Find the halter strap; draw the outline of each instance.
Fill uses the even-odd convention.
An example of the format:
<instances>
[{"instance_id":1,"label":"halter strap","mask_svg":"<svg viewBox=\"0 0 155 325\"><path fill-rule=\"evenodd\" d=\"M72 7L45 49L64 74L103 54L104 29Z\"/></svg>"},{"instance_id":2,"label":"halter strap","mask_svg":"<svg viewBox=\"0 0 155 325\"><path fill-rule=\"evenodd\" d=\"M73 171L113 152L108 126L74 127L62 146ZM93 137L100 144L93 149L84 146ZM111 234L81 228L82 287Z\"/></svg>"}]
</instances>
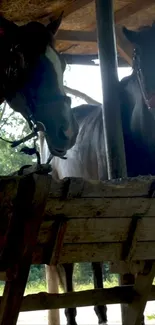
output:
<instances>
[{"instance_id":1,"label":"halter strap","mask_svg":"<svg viewBox=\"0 0 155 325\"><path fill-rule=\"evenodd\" d=\"M149 102L149 100L147 98L147 93L146 95L144 80L142 70L140 64L140 59L139 61L137 51L138 50L134 49L133 56L133 69L136 74L138 83L140 88L141 93L144 101L149 111L151 108Z\"/></svg>"}]
</instances>

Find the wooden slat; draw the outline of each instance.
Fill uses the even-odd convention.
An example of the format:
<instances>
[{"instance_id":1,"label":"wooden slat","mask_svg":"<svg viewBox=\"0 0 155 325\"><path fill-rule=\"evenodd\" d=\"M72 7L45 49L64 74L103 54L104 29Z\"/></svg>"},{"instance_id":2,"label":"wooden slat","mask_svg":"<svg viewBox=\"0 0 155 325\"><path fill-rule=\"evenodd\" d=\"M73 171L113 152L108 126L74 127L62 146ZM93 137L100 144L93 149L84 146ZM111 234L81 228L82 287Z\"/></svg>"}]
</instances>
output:
<instances>
[{"instance_id":1,"label":"wooden slat","mask_svg":"<svg viewBox=\"0 0 155 325\"><path fill-rule=\"evenodd\" d=\"M83 31L59 30L58 34L57 35L57 40L65 41L73 43L71 42L73 42L77 44L83 42L96 43L97 41L96 30L88 32L87 31ZM116 30L117 48L119 53L121 57L122 57L126 60L129 65L132 65L132 53L133 51L131 43L125 38L120 27L116 26Z\"/></svg>"},{"instance_id":2,"label":"wooden slat","mask_svg":"<svg viewBox=\"0 0 155 325\"><path fill-rule=\"evenodd\" d=\"M97 42L97 39L96 30L92 31L78 31L66 30L62 30L60 29L57 34L56 36L56 40L66 41L77 42L75 43L82 42Z\"/></svg>"},{"instance_id":3,"label":"wooden slat","mask_svg":"<svg viewBox=\"0 0 155 325\"><path fill-rule=\"evenodd\" d=\"M67 220L67 225L65 234L64 239L64 243L95 243L106 242L104 243L113 242L123 242L127 239L129 229L132 219L133 218L103 218L76 218ZM138 231L137 237L137 241L155 241L155 217L150 218L148 217L142 217ZM39 234L38 240L39 244L43 244L48 243L52 229L53 221L45 221L42 225ZM57 219L58 216L54 218Z\"/></svg>"},{"instance_id":4,"label":"wooden slat","mask_svg":"<svg viewBox=\"0 0 155 325\"><path fill-rule=\"evenodd\" d=\"M137 13L138 11L147 9L149 7L154 4L154 0L135 0L133 1L127 5L120 9L115 12L115 22L118 23L119 23L127 18L132 15Z\"/></svg>"},{"instance_id":5,"label":"wooden slat","mask_svg":"<svg viewBox=\"0 0 155 325\"><path fill-rule=\"evenodd\" d=\"M109 199L116 198L146 198L150 196L153 190L155 190L155 176L147 176L143 177L142 176L134 178L116 179L107 181L103 181L91 180L87 181L81 178L65 178L59 181L51 180L51 186L50 190L49 199L54 198L68 199L77 198L109 198Z\"/></svg>"},{"instance_id":6,"label":"wooden slat","mask_svg":"<svg viewBox=\"0 0 155 325\"><path fill-rule=\"evenodd\" d=\"M118 217L124 218L131 217L135 214L141 215L149 217L155 217L155 198L150 199L142 198L107 198L103 199L97 198L78 198L80 199L65 200L67 201L56 199L49 199L46 206L46 214L51 221L51 218L55 219L57 215L63 213L66 217L71 218L94 218L98 217L98 218L102 217L107 218L105 217L112 218L120 218Z\"/></svg>"},{"instance_id":7,"label":"wooden slat","mask_svg":"<svg viewBox=\"0 0 155 325\"><path fill-rule=\"evenodd\" d=\"M100 289L90 290L79 292L71 292L63 294L53 294L43 293L28 295L22 298L23 300L20 311L24 311L43 310L53 308L51 309L63 308L70 307L68 308L79 306L79 307L95 305L113 304L117 304L130 302L133 297L133 291L132 286L125 286L121 287L117 287L105 289ZM155 286L152 286L151 291L149 294L148 299L150 301L155 300ZM1 296L0 301L1 303Z\"/></svg>"},{"instance_id":8,"label":"wooden slat","mask_svg":"<svg viewBox=\"0 0 155 325\"><path fill-rule=\"evenodd\" d=\"M116 262L122 260L122 252L124 243L102 243L80 244L75 244L64 244L61 251L60 257L58 262L59 264L66 263L71 262L69 263L92 262L98 262L109 261ZM134 253L132 258L132 262L133 261L155 260L155 242L138 242ZM46 254L44 251L44 245L36 245L33 255L33 260L32 264L47 264L48 262L46 258Z\"/></svg>"},{"instance_id":9,"label":"wooden slat","mask_svg":"<svg viewBox=\"0 0 155 325\"><path fill-rule=\"evenodd\" d=\"M21 311L45 310L46 309L69 308L78 306L80 307L84 306L99 305L110 304L124 302L130 302L133 297L133 293L132 286L126 286L122 287L117 287L105 289L100 289L90 290L78 292L70 292L63 294L53 294L43 293L28 295L23 297L23 301L21 307ZM1 296L0 301L1 303Z\"/></svg>"}]
</instances>

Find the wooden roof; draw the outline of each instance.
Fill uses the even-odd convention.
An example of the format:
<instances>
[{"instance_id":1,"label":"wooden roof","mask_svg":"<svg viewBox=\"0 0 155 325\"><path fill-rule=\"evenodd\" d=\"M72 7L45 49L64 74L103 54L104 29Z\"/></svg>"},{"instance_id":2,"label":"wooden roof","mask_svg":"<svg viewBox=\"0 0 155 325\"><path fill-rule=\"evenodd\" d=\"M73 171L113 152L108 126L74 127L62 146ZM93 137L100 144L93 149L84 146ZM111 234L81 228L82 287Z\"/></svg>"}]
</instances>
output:
<instances>
[{"instance_id":1,"label":"wooden roof","mask_svg":"<svg viewBox=\"0 0 155 325\"><path fill-rule=\"evenodd\" d=\"M18 24L22 24L32 20L38 20L45 23L51 15L58 16L64 9L64 16L61 28L57 35L57 41L56 45L58 50L66 54L97 54L96 27L95 0L16 0L0 0L0 13L5 17L12 20ZM128 42L124 40L121 31L121 26L124 25L129 28L133 29L137 29L139 26L151 24L155 17L155 0L114 0L114 6L117 40L117 46L119 54L125 58L130 64L132 50Z\"/></svg>"}]
</instances>

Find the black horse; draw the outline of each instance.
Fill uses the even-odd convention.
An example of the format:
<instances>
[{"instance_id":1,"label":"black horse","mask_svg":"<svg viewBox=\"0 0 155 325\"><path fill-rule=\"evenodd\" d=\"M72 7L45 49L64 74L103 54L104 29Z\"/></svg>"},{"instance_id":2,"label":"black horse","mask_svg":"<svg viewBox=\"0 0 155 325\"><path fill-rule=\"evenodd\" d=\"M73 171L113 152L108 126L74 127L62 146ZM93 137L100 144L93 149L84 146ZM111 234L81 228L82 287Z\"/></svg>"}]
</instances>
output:
<instances>
[{"instance_id":1,"label":"black horse","mask_svg":"<svg viewBox=\"0 0 155 325\"><path fill-rule=\"evenodd\" d=\"M50 152L54 155L60 157L64 156L67 150L72 147L75 143L78 132L78 125L73 115L71 108L71 102L70 98L66 96L63 85L63 74L65 67L65 63L59 54L55 49L54 44L54 36L58 29L62 19L62 15L57 19L53 20L46 26L35 21L19 27L12 22L0 17L0 103L6 100L11 107L16 111L20 112L28 122L31 128L44 131Z\"/></svg>"},{"instance_id":2,"label":"black horse","mask_svg":"<svg viewBox=\"0 0 155 325\"><path fill-rule=\"evenodd\" d=\"M133 45L134 50L133 55L133 74L123 79L119 84L121 108L121 113L124 141L127 165L128 176L132 177L140 175L146 175L150 174L155 175L155 70L154 66L155 54L155 23L150 27L146 26L137 31L133 31L123 28L123 32L127 38ZM73 109L73 113L79 124L79 132L75 146L67 152L67 158L66 162L56 157L52 160L53 176L57 178L72 177L82 177L88 179L105 179L106 175L106 163L105 150L103 142L103 124L101 107L89 105L81 105ZM94 282L95 287L103 288L102 277L102 265L99 263L93 263ZM73 264L67 264L62 266L64 266L66 282L66 291L73 291L72 274L73 276ZM106 306L95 306L95 310L98 317L99 324L103 323L107 321ZM76 325L76 308L66 309L67 325ZM42 155L45 160L48 155L48 150L44 144L42 150ZM52 282L52 274L47 267L48 280ZM57 268L58 273L62 283L64 279Z\"/></svg>"}]
</instances>

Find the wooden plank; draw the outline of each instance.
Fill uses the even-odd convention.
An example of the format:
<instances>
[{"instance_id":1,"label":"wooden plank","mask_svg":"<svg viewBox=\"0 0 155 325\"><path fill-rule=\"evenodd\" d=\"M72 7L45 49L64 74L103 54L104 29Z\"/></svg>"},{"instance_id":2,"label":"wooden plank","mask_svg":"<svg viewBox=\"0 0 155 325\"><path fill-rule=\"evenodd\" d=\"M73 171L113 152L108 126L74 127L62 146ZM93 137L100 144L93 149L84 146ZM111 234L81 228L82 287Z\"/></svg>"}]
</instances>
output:
<instances>
[{"instance_id":1,"label":"wooden plank","mask_svg":"<svg viewBox=\"0 0 155 325\"><path fill-rule=\"evenodd\" d=\"M97 62L92 61L98 59L98 55L96 54L92 55L94 54L77 54L61 53L62 56L65 60L67 64L85 65L99 66L99 63ZM121 67L129 67L129 64L122 58L118 55L118 66Z\"/></svg>"},{"instance_id":2,"label":"wooden plank","mask_svg":"<svg viewBox=\"0 0 155 325\"><path fill-rule=\"evenodd\" d=\"M11 221L13 217L13 211L12 207L17 194L20 180L20 178L14 177L15 178L9 177L0 177L0 225L1 223L0 230L0 263L5 263L4 258L5 260L5 254L6 246L8 239L10 231L10 227Z\"/></svg>"},{"instance_id":3,"label":"wooden plank","mask_svg":"<svg viewBox=\"0 0 155 325\"><path fill-rule=\"evenodd\" d=\"M121 178L111 180L103 181L91 180L87 181L81 178L65 178L62 180L57 181L53 180L51 182L50 192L49 195L49 199L54 198L60 198L65 200L75 198L117 198L127 198L125 199L134 198L150 198L155 190L155 176L141 176L134 178L125 178L121 179Z\"/></svg>"},{"instance_id":4,"label":"wooden plank","mask_svg":"<svg viewBox=\"0 0 155 325\"><path fill-rule=\"evenodd\" d=\"M76 42L76 44L83 42L94 43L98 42L97 41L97 39L96 30L92 31L81 31L63 30L59 30L56 38L58 40L70 42ZM117 48L120 55L122 57L126 60L129 65L132 65L132 61L133 47L129 41L127 40L123 34L122 29L122 27L116 26L116 30Z\"/></svg>"},{"instance_id":5,"label":"wooden plank","mask_svg":"<svg viewBox=\"0 0 155 325\"><path fill-rule=\"evenodd\" d=\"M116 11L115 14L115 22L118 23L119 23L127 18L132 15L137 13L138 11L147 9L147 8L152 6L153 4L154 6L154 0L136 0L129 3L122 8Z\"/></svg>"},{"instance_id":6,"label":"wooden plank","mask_svg":"<svg viewBox=\"0 0 155 325\"><path fill-rule=\"evenodd\" d=\"M138 295L138 299L135 294L132 302L128 305L127 312L125 316L124 323L126 325L141 325L141 322L146 303L148 299L149 294L151 290L152 284L154 278L155 272L155 262L150 261L149 270L147 273L139 274L138 275L135 281L134 288L133 286L135 293Z\"/></svg>"},{"instance_id":7,"label":"wooden plank","mask_svg":"<svg viewBox=\"0 0 155 325\"><path fill-rule=\"evenodd\" d=\"M75 244L64 244L62 249L58 263L61 264L71 262L69 263L92 262L99 262L108 261L113 262L122 261L122 255L123 243L102 243L80 244ZM138 242L134 253L132 257L132 261L136 261L155 260L155 242ZM44 250L46 246L42 245L37 245L34 250L32 264L46 264L49 262L46 258L46 253Z\"/></svg>"},{"instance_id":8,"label":"wooden plank","mask_svg":"<svg viewBox=\"0 0 155 325\"><path fill-rule=\"evenodd\" d=\"M30 267L32 259L32 254L34 246L35 246L40 225L42 219L50 184L49 179L41 174L40 176L34 175L29 175L28 177L22 178L20 182L16 199L14 203L13 211L14 213L11 228L7 245L9 266L5 272L12 274L12 279L6 282L2 299L0 306L0 325L15 325L17 321L20 308L25 289ZM44 191L42 190L42 186L44 186Z\"/></svg>"},{"instance_id":9,"label":"wooden plank","mask_svg":"<svg viewBox=\"0 0 155 325\"><path fill-rule=\"evenodd\" d=\"M129 303L133 298L133 286L125 286L121 287L117 287L105 289L100 289L90 290L78 292L71 292L63 294L53 294L43 293L35 294L24 296L21 306L20 311L29 311L38 310L53 309L80 306L78 307L97 305L112 304ZM148 296L148 300L151 301L155 300L155 286L152 286L151 291ZM0 303L2 298L0 296Z\"/></svg>"},{"instance_id":10,"label":"wooden plank","mask_svg":"<svg viewBox=\"0 0 155 325\"><path fill-rule=\"evenodd\" d=\"M87 218L78 218L68 219L67 224L66 231L64 237L64 243L98 243L102 242L106 243L115 242L125 242L127 238L129 229L132 219L130 218L101 218L94 217L96 218L91 218L85 217ZM155 241L155 217L150 218L148 217L142 217L136 237L136 241ZM48 243L52 232L52 226L54 221L45 221L41 226L38 238L38 243L43 244ZM58 216L54 218L57 219Z\"/></svg>"},{"instance_id":11,"label":"wooden plank","mask_svg":"<svg viewBox=\"0 0 155 325\"><path fill-rule=\"evenodd\" d=\"M97 198L84 198L68 200L66 198L66 201L58 199L49 199L46 206L45 216L46 220L54 220L58 215L62 213L68 218L126 218L131 217L134 215L141 215L144 217L150 217L154 218L155 214L155 198L150 199L146 198L138 198L107 198L103 199Z\"/></svg>"},{"instance_id":12,"label":"wooden plank","mask_svg":"<svg viewBox=\"0 0 155 325\"><path fill-rule=\"evenodd\" d=\"M96 43L97 41L97 39L96 30L92 31L80 31L64 30L60 29L57 34L56 36L56 40L67 41L79 43L77 42L89 42Z\"/></svg>"},{"instance_id":13,"label":"wooden plank","mask_svg":"<svg viewBox=\"0 0 155 325\"><path fill-rule=\"evenodd\" d=\"M98 305L111 304L123 302L128 302L132 301L133 297L133 293L132 286L126 286L124 287L117 287L105 289L100 289L90 290L78 292L70 292L62 294L55 294L43 293L28 295L23 297L23 301L21 307L21 311L45 310L46 309L69 308L87 306Z\"/></svg>"}]
</instances>

